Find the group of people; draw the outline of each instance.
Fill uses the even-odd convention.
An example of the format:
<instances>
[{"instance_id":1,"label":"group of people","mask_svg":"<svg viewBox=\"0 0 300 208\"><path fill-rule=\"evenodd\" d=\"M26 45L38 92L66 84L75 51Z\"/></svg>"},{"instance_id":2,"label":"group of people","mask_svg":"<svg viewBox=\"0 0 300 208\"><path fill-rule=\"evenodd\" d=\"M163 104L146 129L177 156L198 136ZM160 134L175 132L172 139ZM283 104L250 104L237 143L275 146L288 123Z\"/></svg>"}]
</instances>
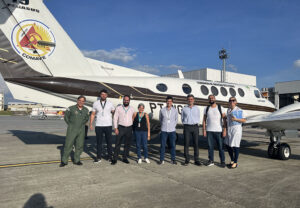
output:
<instances>
[{"instance_id":1,"label":"group of people","mask_svg":"<svg viewBox=\"0 0 300 208\"><path fill-rule=\"evenodd\" d=\"M150 122L149 115L144 111L145 107L143 103L139 103L137 113L130 103L130 96L127 95L123 96L123 104L116 107L107 99L108 94L104 88L100 93L100 100L94 102L91 115L89 117L89 111L84 105L86 98L83 96L79 96L76 105L70 107L66 110L64 119L68 126L65 144L62 156L60 167L67 165L71 151L75 145L74 164L81 165L80 156L83 150L85 134L85 125L90 119L89 126L90 130L94 129L94 121L95 127L97 146L97 155L94 163L100 163L102 158L102 150L103 136L105 136L107 147L107 158L113 165L117 164L118 159L122 142L124 140L124 148L122 160L125 163L129 163L128 157L133 135L134 134L136 142L137 163L143 163L141 151L143 150L143 158L146 163L150 163L147 146L150 139ZM216 99L214 95L208 96L209 105L204 109L203 116L203 135L208 141L208 161L207 166L214 166L214 143L217 143L220 159L220 166L226 168L224 150L224 143L227 148L231 161L228 165L229 168L236 168L238 164L239 149L242 135L242 125L246 120L246 116L243 110L237 107L237 101L235 97L230 97L227 113L222 106L216 103ZM199 138L200 110L195 104L195 98L191 93L187 97L187 105L182 109L181 118L184 129L183 133L184 137L184 152L185 160L184 165L187 166L190 162L189 146L192 139L194 150L194 164L198 166L203 165L199 158L199 147L198 142ZM160 141L160 160L158 164L164 164L165 158L165 153L167 141L171 156L171 163L176 165L176 128L178 121L178 112L173 106L173 98L169 96L166 99L166 107L162 108L159 113L159 121L161 126ZM112 146L112 124L116 137L114 152Z\"/></svg>"}]
</instances>

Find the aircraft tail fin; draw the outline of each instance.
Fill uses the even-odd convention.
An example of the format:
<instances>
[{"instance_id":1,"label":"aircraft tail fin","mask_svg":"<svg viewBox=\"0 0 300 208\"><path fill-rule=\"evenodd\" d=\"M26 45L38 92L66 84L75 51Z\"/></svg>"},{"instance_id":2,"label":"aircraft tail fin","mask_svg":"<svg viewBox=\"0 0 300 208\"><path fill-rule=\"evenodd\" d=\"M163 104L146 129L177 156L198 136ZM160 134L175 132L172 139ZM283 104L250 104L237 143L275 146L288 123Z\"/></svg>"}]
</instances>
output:
<instances>
[{"instance_id":1,"label":"aircraft tail fin","mask_svg":"<svg viewBox=\"0 0 300 208\"><path fill-rule=\"evenodd\" d=\"M92 76L97 75L81 52L53 16L44 4L42 0L0 0L0 72L4 78L16 78L38 76Z\"/></svg>"}]
</instances>

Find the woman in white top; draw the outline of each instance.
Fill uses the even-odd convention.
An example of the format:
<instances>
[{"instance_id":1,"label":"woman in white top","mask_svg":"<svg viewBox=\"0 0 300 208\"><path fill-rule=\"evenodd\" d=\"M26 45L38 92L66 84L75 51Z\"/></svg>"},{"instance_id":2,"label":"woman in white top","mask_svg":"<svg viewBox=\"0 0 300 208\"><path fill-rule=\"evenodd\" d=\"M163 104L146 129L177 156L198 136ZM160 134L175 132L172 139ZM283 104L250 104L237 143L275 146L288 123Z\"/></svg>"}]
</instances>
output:
<instances>
[{"instance_id":1,"label":"woman in white top","mask_svg":"<svg viewBox=\"0 0 300 208\"><path fill-rule=\"evenodd\" d=\"M227 111L227 136L225 140L225 143L227 147L229 155L231 159L231 162L229 166L231 168L235 168L238 166L237 164L239 153L240 144L242 136L242 123L246 123L246 116L243 110L236 106L237 105L237 101L235 97L230 97L229 102L229 107Z\"/></svg>"}]
</instances>

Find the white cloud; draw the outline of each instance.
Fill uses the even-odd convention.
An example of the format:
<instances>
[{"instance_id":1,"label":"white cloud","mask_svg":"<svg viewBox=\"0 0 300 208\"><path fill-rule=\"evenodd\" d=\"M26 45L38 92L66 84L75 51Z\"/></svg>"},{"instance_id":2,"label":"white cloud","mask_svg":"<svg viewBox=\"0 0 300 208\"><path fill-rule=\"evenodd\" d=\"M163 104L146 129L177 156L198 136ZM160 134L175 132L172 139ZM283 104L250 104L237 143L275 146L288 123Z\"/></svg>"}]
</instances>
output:
<instances>
[{"instance_id":1,"label":"white cloud","mask_svg":"<svg viewBox=\"0 0 300 208\"><path fill-rule=\"evenodd\" d=\"M173 64L169 65L160 65L157 67L161 68L170 69L181 70L185 68L184 66Z\"/></svg>"},{"instance_id":2,"label":"white cloud","mask_svg":"<svg viewBox=\"0 0 300 208\"><path fill-rule=\"evenodd\" d=\"M299 59L295 61L294 62L294 66L298 68L300 68L300 59Z\"/></svg>"},{"instance_id":3,"label":"white cloud","mask_svg":"<svg viewBox=\"0 0 300 208\"><path fill-rule=\"evenodd\" d=\"M88 50L82 50L82 53L87 57L103 61L111 61L115 60L116 61L120 61L126 63L131 61L135 59L136 58L136 54L133 53L134 50L130 48L122 47L108 51L102 49L90 51Z\"/></svg>"},{"instance_id":4,"label":"white cloud","mask_svg":"<svg viewBox=\"0 0 300 208\"><path fill-rule=\"evenodd\" d=\"M147 65L137 65L139 66L135 66L134 68L140 71L146 72L149 73L159 73L159 70L157 68Z\"/></svg>"},{"instance_id":5,"label":"white cloud","mask_svg":"<svg viewBox=\"0 0 300 208\"><path fill-rule=\"evenodd\" d=\"M172 69L177 69L175 70L183 69L186 67L174 64L170 64L172 65L167 66L167 68Z\"/></svg>"},{"instance_id":6,"label":"white cloud","mask_svg":"<svg viewBox=\"0 0 300 208\"><path fill-rule=\"evenodd\" d=\"M236 66L232 64L228 64L227 67L231 70L235 72L239 71L238 70Z\"/></svg>"}]
</instances>

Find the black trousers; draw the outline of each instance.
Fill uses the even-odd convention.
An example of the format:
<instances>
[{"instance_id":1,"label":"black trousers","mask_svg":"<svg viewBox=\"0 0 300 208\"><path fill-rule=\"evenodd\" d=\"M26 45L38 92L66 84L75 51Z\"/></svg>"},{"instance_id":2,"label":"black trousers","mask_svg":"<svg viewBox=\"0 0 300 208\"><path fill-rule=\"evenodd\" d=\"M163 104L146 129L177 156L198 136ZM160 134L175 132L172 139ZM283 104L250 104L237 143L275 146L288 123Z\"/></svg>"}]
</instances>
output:
<instances>
[{"instance_id":1,"label":"black trousers","mask_svg":"<svg viewBox=\"0 0 300 208\"><path fill-rule=\"evenodd\" d=\"M198 125L184 125L184 152L186 160L186 161L190 161L189 149L190 139L194 140L193 141L194 151L194 159L195 161L199 161L199 150L198 143L199 133L199 129Z\"/></svg>"},{"instance_id":2,"label":"black trousers","mask_svg":"<svg viewBox=\"0 0 300 208\"><path fill-rule=\"evenodd\" d=\"M112 126L101 127L97 126L95 128L97 144L97 158L100 159L101 159L102 155L102 149L103 135L105 135L105 137L107 145L107 150L108 158L111 159L112 157Z\"/></svg>"},{"instance_id":3,"label":"black trousers","mask_svg":"<svg viewBox=\"0 0 300 208\"><path fill-rule=\"evenodd\" d=\"M116 141L114 153L114 160L117 160L120 152L120 148L122 143L123 138L124 140L124 146L123 159L127 159L127 156L129 156L129 151L131 143L132 137L132 126L127 127L121 126L119 124L118 131L119 129L119 133L116 138Z\"/></svg>"}]
</instances>

